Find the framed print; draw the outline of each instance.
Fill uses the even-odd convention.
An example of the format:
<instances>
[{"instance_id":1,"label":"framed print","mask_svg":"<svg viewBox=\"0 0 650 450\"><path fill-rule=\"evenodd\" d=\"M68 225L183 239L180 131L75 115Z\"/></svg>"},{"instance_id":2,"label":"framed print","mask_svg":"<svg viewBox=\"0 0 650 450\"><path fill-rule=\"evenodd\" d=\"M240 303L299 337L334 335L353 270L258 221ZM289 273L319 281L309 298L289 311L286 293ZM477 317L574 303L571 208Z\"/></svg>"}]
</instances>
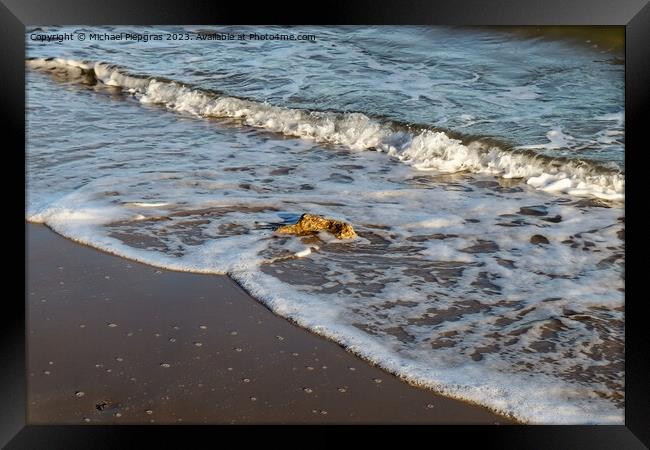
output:
<instances>
[{"instance_id":1,"label":"framed print","mask_svg":"<svg viewBox=\"0 0 650 450\"><path fill-rule=\"evenodd\" d=\"M5 350L3 442L9 448L115 446L156 431L161 438L233 425L431 425L455 437L453 425L469 427L498 448L645 448L649 441L641 264L625 263L643 250L644 125L647 121L650 7L644 2L560 2L354 3L329 7L318 18L267 6L147 4L94 5L70 0L49 4L3 0L4 118L13 139L7 153L22 161L24 197L14 203L25 212L19 235L25 234L25 301L5 328Z\"/></svg>"}]
</instances>

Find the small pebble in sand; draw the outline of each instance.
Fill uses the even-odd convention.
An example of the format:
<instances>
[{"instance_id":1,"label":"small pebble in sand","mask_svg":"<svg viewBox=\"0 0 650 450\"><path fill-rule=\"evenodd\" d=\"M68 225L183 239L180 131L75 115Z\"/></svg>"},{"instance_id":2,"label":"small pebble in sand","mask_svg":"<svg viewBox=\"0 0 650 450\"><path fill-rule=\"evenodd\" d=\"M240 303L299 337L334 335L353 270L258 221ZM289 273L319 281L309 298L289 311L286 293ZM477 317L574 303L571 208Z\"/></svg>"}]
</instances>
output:
<instances>
[{"instance_id":1,"label":"small pebble in sand","mask_svg":"<svg viewBox=\"0 0 650 450\"><path fill-rule=\"evenodd\" d=\"M80 328L84 328L87 326L84 324L80 324L79 326Z\"/></svg>"},{"instance_id":2,"label":"small pebble in sand","mask_svg":"<svg viewBox=\"0 0 650 450\"><path fill-rule=\"evenodd\" d=\"M339 387L337 390L342 393L348 392L347 391L347 389L343 387Z\"/></svg>"},{"instance_id":3,"label":"small pebble in sand","mask_svg":"<svg viewBox=\"0 0 650 450\"><path fill-rule=\"evenodd\" d=\"M131 377L130 380L131 381L135 382L136 380L136 378L135 377Z\"/></svg>"},{"instance_id":4,"label":"small pebble in sand","mask_svg":"<svg viewBox=\"0 0 650 450\"><path fill-rule=\"evenodd\" d=\"M168 363L161 363L160 366L164 368L169 368L170 366L170 364Z\"/></svg>"},{"instance_id":5,"label":"small pebble in sand","mask_svg":"<svg viewBox=\"0 0 650 450\"><path fill-rule=\"evenodd\" d=\"M118 412L117 412L113 415L118 418L122 416L122 414Z\"/></svg>"},{"instance_id":6,"label":"small pebble in sand","mask_svg":"<svg viewBox=\"0 0 650 450\"><path fill-rule=\"evenodd\" d=\"M46 370L42 372L46 375L50 375L51 373L52 372Z\"/></svg>"},{"instance_id":7,"label":"small pebble in sand","mask_svg":"<svg viewBox=\"0 0 650 450\"><path fill-rule=\"evenodd\" d=\"M153 411L149 409L147 410L145 410L145 414L151 415L152 413L153 415Z\"/></svg>"},{"instance_id":8,"label":"small pebble in sand","mask_svg":"<svg viewBox=\"0 0 650 450\"><path fill-rule=\"evenodd\" d=\"M373 381L376 383L381 383L382 381L382 380L378 378L374 378Z\"/></svg>"},{"instance_id":9,"label":"small pebble in sand","mask_svg":"<svg viewBox=\"0 0 650 450\"><path fill-rule=\"evenodd\" d=\"M435 408L434 407L434 405L430 403L425 406L429 409Z\"/></svg>"},{"instance_id":10,"label":"small pebble in sand","mask_svg":"<svg viewBox=\"0 0 650 450\"><path fill-rule=\"evenodd\" d=\"M89 418L85 417L84 419L83 417L83 421L87 423L91 421Z\"/></svg>"},{"instance_id":11,"label":"small pebble in sand","mask_svg":"<svg viewBox=\"0 0 650 450\"><path fill-rule=\"evenodd\" d=\"M207 327L206 325L200 325L199 328L204 330L208 328Z\"/></svg>"},{"instance_id":12,"label":"small pebble in sand","mask_svg":"<svg viewBox=\"0 0 650 450\"><path fill-rule=\"evenodd\" d=\"M276 338L277 339L280 341L283 341L284 339L284 337L277 335Z\"/></svg>"},{"instance_id":13,"label":"small pebble in sand","mask_svg":"<svg viewBox=\"0 0 650 450\"><path fill-rule=\"evenodd\" d=\"M243 377L242 382L247 383L249 383L251 380L248 378L244 378Z\"/></svg>"},{"instance_id":14,"label":"small pebble in sand","mask_svg":"<svg viewBox=\"0 0 650 450\"><path fill-rule=\"evenodd\" d=\"M233 336L238 334L238 332L236 331L232 331L231 330L230 335L234 335Z\"/></svg>"},{"instance_id":15,"label":"small pebble in sand","mask_svg":"<svg viewBox=\"0 0 650 450\"><path fill-rule=\"evenodd\" d=\"M233 371L233 368L232 367L228 367L227 370L229 371Z\"/></svg>"},{"instance_id":16,"label":"small pebble in sand","mask_svg":"<svg viewBox=\"0 0 650 450\"><path fill-rule=\"evenodd\" d=\"M107 374L108 373L111 373L112 371L112 369L106 369Z\"/></svg>"},{"instance_id":17,"label":"small pebble in sand","mask_svg":"<svg viewBox=\"0 0 650 450\"><path fill-rule=\"evenodd\" d=\"M117 324L113 323L108 323L107 326L111 328L117 327Z\"/></svg>"},{"instance_id":18,"label":"small pebble in sand","mask_svg":"<svg viewBox=\"0 0 650 450\"><path fill-rule=\"evenodd\" d=\"M155 333L154 336L157 338L161 336L159 333Z\"/></svg>"},{"instance_id":19,"label":"small pebble in sand","mask_svg":"<svg viewBox=\"0 0 650 450\"><path fill-rule=\"evenodd\" d=\"M54 362L53 361L49 361L48 364L50 365L54 365Z\"/></svg>"},{"instance_id":20,"label":"small pebble in sand","mask_svg":"<svg viewBox=\"0 0 650 450\"><path fill-rule=\"evenodd\" d=\"M303 391L307 393L311 393L314 391L310 388L308 387L304 387L306 388L303 388Z\"/></svg>"},{"instance_id":21,"label":"small pebble in sand","mask_svg":"<svg viewBox=\"0 0 650 450\"><path fill-rule=\"evenodd\" d=\"M329 413L325 410L321 410L320 413L322 415L326 415Z\"/></svg>"},{"instance_id":22,"label":"small pebble in sand","mask_svg":"<svg viewBox=\"0 0 650 450\"><path fill-rule=\"evenodd\" d=\"M119 362L122 362L123 360L123 358L121 357L116 357L115 360Z\"/></svg>"},{"instance_id":23,"label":"small pebble in sand","mask_svg":"<svg viewBox=\"0 0 650 450\"><path fill-rule=\"evenodd\" d=\"M201 347L203 345L202 342L194 342L194 346L199 347Z\"/></svg>"},{"instance_id":24,"label":"small pebble in sand","mask_svg":"<svg viewBox=\"0 0 650 450\"><path fill-rule=\"evenodd\" d=\"M252 401L257 401L257 398L253 396L251 396L250 399Z\"/></svg>"},{"instance_id":25,"label":"small pebble in sand","mask_svg":"<svg viewBox=\"0 0 650 450\"><path fill-rule=\"evenodd\" d=\"M129 337L133 336L133 332L128 332L130 333L127 333L128 338Z\"/></svg>"},{"instance_id":26,"label":"small pebble in sand","mask_svg":"<svg viewBox=\"0 0 650 450\"><path fill-rule=\"evenodd\" d=\"M111 277L107 275L103 278L108 279L112 278Z\"/></svg>"},{"instance_id":27,"label":"small pebble in sand","mask_svg":"<svg viewBox=\"0 0 650 450\"><path fill-rule=\"evenodd\" d=\"M549 244L549 241L545 236L541 235L534 235L530 238L530 242L533 244Z\"/></svg>"},{"instance_id":28,"label":"small pebble in sand","mask_svg":"<svg viewBox=\"0 0 650 450\"><path fill-rule=\"evenodd\" d=\"M177 326L176 326L171 327L175 330L179 330L180 328Z\"/></svg>"},{"instance_id":29,"label":"small pebble in sand","mask_svg":"<svg viewBox=\"0 0 650 450\"><path fill-rule=\"evenodd\" d=\"M77 391L76 393L75 391L75 396L79 398L83 397L84 395L85 397L85 393L82 391Z\"/></svg>"},{"instance_id":30,"label":"small pebble in sand","mask_svg":"<svg viewBox=\"0 0 650 450\"><path fill-rule=\"evenodd\" d=\"M176 342L176 339L175 338L171 338L170 337L169 342Z\"/></svg>"},{"instance_id":31,"label":"small pebble in sand","mask_svg":"<svg viewBox=\"0 0 650 450\"><path fill-rule=\"evenodd\" d=\"M352 371L356 371L356 368L352 367L349 367L349 370Z\"/></svg>"},{"instance_id":32,"label":"small pebble in sand","mask_svg":"<svg viewBox=\"0 0 650 450\"><path fill-rule=\"evenodd\" d=\"M327 366L323 365L322 368L324 370L328 369L327 368Z\"/></svg>"},{"instance_id":33,"label":"small pebble in sand","mask_svg":"<svg viewBox=\"0 0 650 450\"><path fill-rule=\"evenodd\" d=\"M102 411L106 409L109 405L109 403L105 401L101 401L97 403L96 403L95 407L98 411Z\"/></svg>"},{"instance_id":34,"label":"small pebble in sand","mask_svg":"<svg viewBox=\"0 0 650 450\"><path fill-rule=\"evenodd\" d=\"M238 347L233 349L237 352L242 352L242 349Z\"/></svg>"},{"instance_id":35,"label":"small pebble in sand","mask_svg":"<svg viewBox=\"0 0 650 450\"><path fill-rule=\"evenodd\" d=\"M300 353L294 352L293 351L292 356L296 357L300 355L298 354Z\"/></svg>"},{"instance_id":36,"label":"small pebble in sand","mask_svg":"<svg viewBox=\"0 0 650 450\"><path fill-rule=\"evenodd\" d=\"M95 367L98 368L102 368L103 366L103 364L95 364Z\"/></svg>"},{"instance_id":37,"label":"small pebble in sand","mask_svg":"<svg viewBox=\"0 0 650 450\"><path fill-rule=\"evenodd\" d=\"M314 367L310 366L306 366L305 368L310 371L313 371L314 369Z\"/></svg>"}]
</instances>

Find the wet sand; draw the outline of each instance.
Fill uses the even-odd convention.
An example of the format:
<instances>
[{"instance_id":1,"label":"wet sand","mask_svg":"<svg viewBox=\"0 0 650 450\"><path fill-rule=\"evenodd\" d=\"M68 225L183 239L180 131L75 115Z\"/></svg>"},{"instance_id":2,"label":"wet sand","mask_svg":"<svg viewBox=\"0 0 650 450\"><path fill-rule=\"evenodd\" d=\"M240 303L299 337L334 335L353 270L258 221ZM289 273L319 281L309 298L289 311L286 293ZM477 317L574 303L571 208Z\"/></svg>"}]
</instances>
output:
<instances>
[{"instance_id":1,"label":"wet sand","mask_svg":"<svg viewBox=\"0 0 650 450\"><path fill-rule=\"evenodd\" d=\"M110 255L65 239L42 225L27 224L28 369L28 424L156 424L345 423L507 424L512 422L481 407L450 399L409 385L345 351L341 347L277 317L227 277L167 271Z\"/></svg>"},{"instance_id":2,"label":"wet sand","mask_svg":"<svg viewBox=\"0 0 650 450\"><path fill-rule=\"evenodd\" d=\"M625 44L625 35L623 26L595 26L591 25L587 26L550 26L487 26L482 28L511 32L525 38L539 38L559 40L581 46L609 52L621 59L620 64L624 56Z\"/></svg>"}]
</instances>

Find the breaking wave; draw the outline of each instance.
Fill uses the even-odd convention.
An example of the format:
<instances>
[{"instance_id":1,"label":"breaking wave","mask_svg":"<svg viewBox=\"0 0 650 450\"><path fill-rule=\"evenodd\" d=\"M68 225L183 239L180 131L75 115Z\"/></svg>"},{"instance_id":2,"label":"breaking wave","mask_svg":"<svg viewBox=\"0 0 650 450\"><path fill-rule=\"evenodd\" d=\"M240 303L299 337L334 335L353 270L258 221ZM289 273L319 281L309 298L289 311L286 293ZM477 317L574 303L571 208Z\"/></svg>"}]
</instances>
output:
<instances>
[{"instance_id":1,"label":"breaking wave","mask_svg":"<svg viewBox=\"0 0 650 450\"><path fill-rule=\"evenodd\" d=\"M88 62L58 58L35 58L27 60L27 67L49 72L70 81L93 85L99 84L120 89L145 104L163 105L167 109L204 118L234 119L242 124L294 137L312 139L318 142L345 146L353 150L376 150L421 170L433 170L450 173L463 171L496 175L506 178L523 178L531 187L551 193L618 201L624 201L624 174L618 169L608 167L594 161L564 158L553 158L538 154L531 150L516 150L483 138L452 137L453 133L421 125L410 125L371 117L359 112L347 113L287 108L248 99L234 97L180 82L151 76L136 75L118 66L100 62Z\"/></svg>"}]
</instances>

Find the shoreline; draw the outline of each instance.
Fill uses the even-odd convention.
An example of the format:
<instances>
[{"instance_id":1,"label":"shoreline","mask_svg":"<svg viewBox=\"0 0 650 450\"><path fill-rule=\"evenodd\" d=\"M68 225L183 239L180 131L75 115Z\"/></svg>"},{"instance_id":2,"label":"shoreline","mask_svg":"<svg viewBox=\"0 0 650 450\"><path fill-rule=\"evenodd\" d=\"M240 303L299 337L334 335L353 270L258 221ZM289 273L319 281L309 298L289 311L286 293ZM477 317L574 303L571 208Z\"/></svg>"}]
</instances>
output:
<instances>
[{"instance_id":1,"label":"shoreline","mask_svg":"<svg viewBox=\"0 0 650 450\"><path fill-rule=\"evenodd\" d=\"M446 397L410 384L363 360L330 341L272 313L265 305L250 296L229 276L164 270L104 252L62 237L45 226L27 222L26 226L28 270L28 419L29 424L228 423L412 423L445 424L509 424L516 423L481 406Z\"/></svg>"}]
</instances>

